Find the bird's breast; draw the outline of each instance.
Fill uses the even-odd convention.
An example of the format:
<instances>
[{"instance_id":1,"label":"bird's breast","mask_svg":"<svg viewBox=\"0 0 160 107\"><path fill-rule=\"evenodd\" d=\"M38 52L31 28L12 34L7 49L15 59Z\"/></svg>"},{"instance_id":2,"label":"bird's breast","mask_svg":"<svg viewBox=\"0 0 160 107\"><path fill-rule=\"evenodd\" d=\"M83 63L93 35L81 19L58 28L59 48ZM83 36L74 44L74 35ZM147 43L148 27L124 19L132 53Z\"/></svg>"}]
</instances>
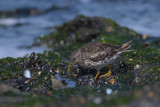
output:
<instances>
[{"instance_id":1,"label":"bird's breast","mask_svg":"<svg viewBox=\"0 0 160 107\"><path fill-rule=\"evenodd\" d=\"M99 69L103 68L103 67L108 65L109 64L113 63L119 56L120 55L114 55L114 56L110 58L106 58L102 60L97 61L95 62L88 59L89 60L85 59L87 60L82 60L84 61L80 63L82 64L79 64L81 67L91 69Z\"/></svg>"}]
</instances>

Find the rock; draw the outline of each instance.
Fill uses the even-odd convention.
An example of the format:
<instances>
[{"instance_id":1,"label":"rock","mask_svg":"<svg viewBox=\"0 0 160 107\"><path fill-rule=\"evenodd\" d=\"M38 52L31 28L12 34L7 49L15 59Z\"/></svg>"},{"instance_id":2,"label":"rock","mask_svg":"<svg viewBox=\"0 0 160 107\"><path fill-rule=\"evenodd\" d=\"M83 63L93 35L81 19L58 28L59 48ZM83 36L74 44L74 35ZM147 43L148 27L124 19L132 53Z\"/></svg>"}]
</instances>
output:
<instances>
[{"instance_id":1,"label":"rock","mask_svg":"<svg viewBox=\"0 0 160 107\"><path fill-rule=\"evenodd\" d=\"M89 74L89 75L80 76L76 81L77 86L95 86L96 84L95 80L93 76Z\"/></svg>"},{"instance_id":2,"label":"rock","mask_svg":"<svg viewBox=\"0 0 160 107\"><path fill-rule=\"evenodd\" d=\"M0 84L0 95L4 94L5 93L10 91L11 92L15 93L16 94L20 94L21 92L21 91L7 84L1 83Z\"/></svg>"},{"instance_id":3,"label":"rock","mask_svg":"<svg viewBox=\"0 0 160 107\"><path fill-rule=\"evenodd\" d=\"M23 101L24 99L20 97L16 97L4 96L0 96L0 103L8 103L6 104L14 103L18 103Z\"/></svg>"},{"instance_id":4,"label":"rock","mask_svg":"<svg viewBox=\"0 0 160 107\"><path fill-rule=\"evenodd\" d=\"M57 90L61 88L64 88L64 86L62 82L56 78L52 76L51 75L52 87L53 89Z\"/></svg>"},{"instance_id":5,"label":"rock","mask_svg":"<svg viewBox=\"0 0 160 107\"><path fill-rule=\"evenodd\" d=\"M160 105L160 101L159 103L160 97L159 99L160 91L159 93L160 88L159 84L157 85L152 86L154 87L146 86L145 86L140 90L135 91L134 95L136 100L135 100L124 106L125 107L148 107L146 106L151 107L159 107Z\"/></svg>"}]
</instances>

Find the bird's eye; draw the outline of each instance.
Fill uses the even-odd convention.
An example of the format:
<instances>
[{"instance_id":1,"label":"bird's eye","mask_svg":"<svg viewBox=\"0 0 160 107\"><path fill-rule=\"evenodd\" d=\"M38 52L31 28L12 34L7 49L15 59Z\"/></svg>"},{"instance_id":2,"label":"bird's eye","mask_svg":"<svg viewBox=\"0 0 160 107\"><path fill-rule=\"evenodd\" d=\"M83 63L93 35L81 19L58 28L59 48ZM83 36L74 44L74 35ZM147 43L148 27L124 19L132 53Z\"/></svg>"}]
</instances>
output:
<instances>
[{"instance_id":1,"label":"bird's eye","mask_svg":"<svg viewBox=\"0 0 160 107\"><path fill-rule=\"evenodd\" d=\"M73 58L72 61L75 61L76 59L77 58Z\"/></svg>"}]
</instances>

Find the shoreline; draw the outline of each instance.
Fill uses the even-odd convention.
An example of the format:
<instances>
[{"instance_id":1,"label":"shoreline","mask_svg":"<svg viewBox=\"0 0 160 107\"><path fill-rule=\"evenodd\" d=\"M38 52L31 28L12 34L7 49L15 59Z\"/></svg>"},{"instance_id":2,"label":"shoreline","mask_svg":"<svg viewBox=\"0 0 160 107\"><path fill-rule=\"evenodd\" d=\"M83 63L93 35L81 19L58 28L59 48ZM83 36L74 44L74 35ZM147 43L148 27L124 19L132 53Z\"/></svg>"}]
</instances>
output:
<instances>
[{"instance_id":1,"label":"shoreline","mask_svg":"<svg viewBox=\"0 0 160 107\"><path fill-rule=\"evenodd\" d=\"M78 105L83 106L81 105L102 106L106 105L113 106L122 106L124 105L131 106L135 104L140 105L144 100L147 101L150 99L150 104L154 105L155 103L154 98L157 98L159 92L158 90L160 87L159 83L160 79L159 73L160 69L159 65L160 53L160 42L160 38L153 37L149 37L142 35L138 33L133 30L126 27L122 27L114 21L110 19L106 19L102 17L91 17L80 15L73 19L61 25L56 27L54 31L42 37L38 37L35 41L35 44L31 46L47 45L50 48L54 49L54 51L46 51L42 54L33 52L29 55L25 57L13 58L9 57L0 59L0 88L4 88L0 93L2 95L0 99L0 106L8 106L12 103L12 106L36 106L37 104L40 106L57 106L59 105L64 106L68 105L73 106ZM75 66L71 69L71 73L67 74L67 70L69 62L68 57L70 53L77 49L84 44L91 42L100 42L105 43L120 44L124 43L129 40L133 40L131 49L136 50L136 52L131 52L122 54L120 58L113 63L111 68L113 72L109 78L100 78L97 80L94 79L96 72L95 70L88 70ZM57 73L64 78L73 80L76 84L76 86L71 88L67 87L68 83L64 80L60 80L54 77ZM107 71L108 71L108 67L104 67L101 71L102 73L101 75ZM160 99L156 100L156 104L159 104Z\"/></svg>"}]
</instances>

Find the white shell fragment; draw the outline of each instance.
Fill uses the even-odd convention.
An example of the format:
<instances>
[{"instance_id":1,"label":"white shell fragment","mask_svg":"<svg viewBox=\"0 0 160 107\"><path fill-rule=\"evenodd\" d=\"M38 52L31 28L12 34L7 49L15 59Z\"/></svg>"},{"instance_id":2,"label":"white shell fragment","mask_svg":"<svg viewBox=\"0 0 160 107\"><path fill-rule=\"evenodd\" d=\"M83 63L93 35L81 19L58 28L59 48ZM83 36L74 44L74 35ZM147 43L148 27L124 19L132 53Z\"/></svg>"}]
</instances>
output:
<instances>
[{"instance_id":1,"label":"white shell fragment","mask_svg":"<svg viewBox=\"0 0 160 107\"><path fill-rule=\"evenodd\" d=\"M109 95L113 94L112 93L112 89L108 88L106 90L106 94Z\"/></svg>"},{"instance_id":2,"label":"white shell fragment","mask_svg":"<svg viewBox=\"0 0 160 107\"><path fill-rule=\"evenodd\" d=\"M31 76L30 69L29 71L28 69L24 71L24 76L27 78L31 78Z\"/></svg>"},{"instance_id":3,"label":"white shell fragment","mask_svg":"<svg viewBox=\"0 0 160 107\"><path fill-rule=\"evenodd\" d=\"M135 69L140 69L141 67L141 66L137 64L134 68Z\"/></svg>"},{"instance_id":4,"label":"white shell fragment","mask_svg":"<svg viewBox=\"0 0 160 107\"><path fill-rule=\"evenodd\" d=\"M39 76L41 73L41 71L39 71L38 74Z\"/></svg>"}]
</instances>

